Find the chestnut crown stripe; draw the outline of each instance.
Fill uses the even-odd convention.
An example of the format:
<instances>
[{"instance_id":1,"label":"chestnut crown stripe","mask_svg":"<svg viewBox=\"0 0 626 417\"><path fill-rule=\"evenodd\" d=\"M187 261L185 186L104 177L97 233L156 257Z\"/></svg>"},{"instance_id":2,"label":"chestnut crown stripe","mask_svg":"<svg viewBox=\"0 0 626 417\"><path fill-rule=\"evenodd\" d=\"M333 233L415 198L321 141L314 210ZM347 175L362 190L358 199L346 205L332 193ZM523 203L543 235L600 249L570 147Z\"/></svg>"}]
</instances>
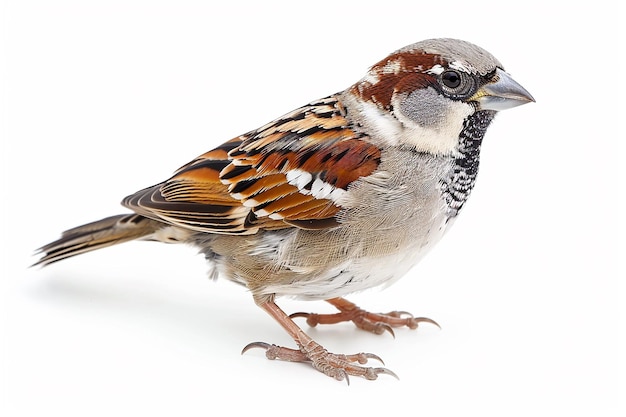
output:
<instances>
[{"instance_id":1,"label":"chestnut crown stripe","mask_svg":"<svg viewBox=\"0 0 626 417\"><path fill-rule=\"evenodd\" d=\"M386 109L390 109L393 94L407 92L436 83L435 77L427 71L437 65L446 66L448 62L439 55L416 51L401 51L391 55L374 65L363 79L351 87L351 92L365 101L371 101Z\"/></svg>"}]
</instances>

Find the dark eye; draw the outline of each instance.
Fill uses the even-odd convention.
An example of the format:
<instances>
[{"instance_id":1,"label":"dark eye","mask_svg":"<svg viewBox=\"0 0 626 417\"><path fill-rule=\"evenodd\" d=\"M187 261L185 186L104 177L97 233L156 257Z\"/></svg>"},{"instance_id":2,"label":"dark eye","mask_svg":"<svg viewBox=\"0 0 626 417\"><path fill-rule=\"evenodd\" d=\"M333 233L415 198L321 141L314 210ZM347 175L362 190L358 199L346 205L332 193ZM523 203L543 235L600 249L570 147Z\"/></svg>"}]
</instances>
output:
<instances>
[{"instance_id":1,"label":"dark eye","mask_svg":"<svg viewBox=\"0 0 626 417\"><path fill-rule=\"evenodd\" d=\"M455 71L449 70L442 73L441 78L442 81L445 86L452 89L455 89L459 87L461 83L461 77L459 73Z\"/></svg>"},{"instance_id":2,"label":"dark eye","mask_svg":"<svg viewBox=\"0 0 626 417\"><path fill-rule=\"evenodd\" d=\"M478 86L478 81L476 77L462 71L451 69L447 69L439 75L439 83L441 91L445 96L455 100L462 100L470 97L476 90Z\"/></svg>"}]
</instances>

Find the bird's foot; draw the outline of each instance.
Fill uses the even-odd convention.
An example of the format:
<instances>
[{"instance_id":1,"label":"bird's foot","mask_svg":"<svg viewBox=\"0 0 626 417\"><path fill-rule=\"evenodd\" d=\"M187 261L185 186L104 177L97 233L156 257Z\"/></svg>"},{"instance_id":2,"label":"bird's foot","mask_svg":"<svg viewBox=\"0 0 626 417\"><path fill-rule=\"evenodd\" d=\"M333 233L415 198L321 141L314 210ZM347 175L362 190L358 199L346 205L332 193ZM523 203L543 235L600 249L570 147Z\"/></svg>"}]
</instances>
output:
<instances>
[{"instance_id":1,"label":"bird's foot","mask_svg":"<svg viewBox=\"0 0 626 417\"><path fill-rule=\"evenodd\" d=\"M261 348L266 350L266 357L272 360L276 359L293 362L309 362L319 371L339 381L344 380L349 384L349 376L354 376L363 377L369 380L376 380L379 374L386 374L398 378L395 373L386 368L380 367L369 367L359 366L366 364L369 359L374 359L384 364L382 360L376 355L369 353L360 353L351 355L337 354L330 353L318 343L307 337L303 344L299 343L300 349L292 349L262 342L256 342L248 344L243 350L242 354L252 348Z\"/></svg>"},{"instance_id":2,"label":"bird's foot","mask_svg":"<svg viewBox=\"0 0 626 417\"><path fill-rule=\"evenodd\" d=\"M425 322L433 324L440 327L436 322L428 318L422 317L415 317L409 313L404 311L394 311L387 313L372 313L362 309L353 303L343 298L333 298L326 301L336 307L341 313L329 314L321 314L300 312L291 314L289 318L305 317L308 324L313 327L319 324L333 324L346 321L351 321L359 328L377 334L382 334L387 331L395 337L393 328L403 327L405 326L411 329L416 329L420 323Z\"/></svg>"}]
</instances>

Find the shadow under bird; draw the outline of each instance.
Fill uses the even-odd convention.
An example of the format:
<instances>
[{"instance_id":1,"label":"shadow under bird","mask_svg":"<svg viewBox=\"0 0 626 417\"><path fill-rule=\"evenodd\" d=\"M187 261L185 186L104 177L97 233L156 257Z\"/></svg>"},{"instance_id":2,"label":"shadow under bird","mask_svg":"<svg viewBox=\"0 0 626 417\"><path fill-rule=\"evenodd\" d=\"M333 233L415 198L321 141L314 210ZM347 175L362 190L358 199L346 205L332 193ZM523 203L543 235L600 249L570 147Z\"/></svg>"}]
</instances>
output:
<instances>
[{"instance_id":1,"label":"shadow under bird","mask_svg":"<svg viewBox=\"0 0 626 417\"><path fill-rule=\"evenodd\" d=\"M470 43L454 39L430 39L404 47L372 66L363 78L345 90L300 107L259 128L232 139L181 167L167 180L126 197L122 204L133 212L114 216L65 231L61 238L39 249L42 256L35 265L46 265L93 250L136 239L189 244L199 248L211 266L211 277L223 276L248 288L256 304L276 320L295 341L295 349L255 341L243 349L265 348L267 358L311 363L314 368L340 381L354 375L375 380L379 374L396 375L384 367L365 367L369 359L381 360L370 353L333 354L308 336L291 318L305 316L309 325L352 321L359 328L378 334L403 326L415 329L420 322L435 322L399 311L383 314L369 313L343 298L347 294L393 282L413 267L450 227L469 196L476 179L483 136L498 111L535 101L530 94L507 74L499 61L486 51ZM275 303L279 295L309 300L325 300L338 309L336 314L295 313L289 316Z\"/></svg>"}]
</instances>

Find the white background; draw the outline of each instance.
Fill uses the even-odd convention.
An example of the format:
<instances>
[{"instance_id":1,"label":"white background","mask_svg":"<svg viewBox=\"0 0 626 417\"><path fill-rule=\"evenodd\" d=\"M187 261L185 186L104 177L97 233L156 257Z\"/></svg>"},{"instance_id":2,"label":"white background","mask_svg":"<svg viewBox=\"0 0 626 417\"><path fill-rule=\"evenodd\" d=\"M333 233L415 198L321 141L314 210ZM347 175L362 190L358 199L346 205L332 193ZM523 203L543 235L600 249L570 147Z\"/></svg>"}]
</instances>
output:
<instances>
[{"instance_id":1,"label":"white background","mask_svg":"<svg viewBox=\"0 0 626 417\"><path fill-rule=\"evenodd\" d=\"M212 416L211 411L247 409L260 415L285 410L291 415L314 410L375 410L402 415L470 415L491 410L495 415L536 414L558 415L557 410L613 416L618 408L618 366L623 357L623 269L618 269L618 225L624 217L624 182L620 182L624 136L619 117L624 115L624 45L617 28L625 18L612 2L518 2L437 1L317 2L108 1L11 1L2 3L2 121L2 234L0 405L10 415L156 415L177 409ZM462 38L483 46L499 58L511 74L534 95L538 102L501 113L486 136L477 188L453 230L424 261L390 289L354 295L351 300L374 311L403 309L438 320L443 330L426 325L417 331L397 330L395 339L360 332L348 324L307 330L332 352L376 352L401 378L382 377L374 382L352 378L350 387L311 370L307 365L267 361L259 349L240 356L240 349L252 340L291 345L288 335L252 302L245 290L225 281L209 282L203 260L192 248L137 242L71 259L46 269L30 269L33 250L72 226L124 211L118 203L125 195L164 179L178 166L228 139L256 127L300 105L345 88L363 76L368 67L396 49L422 39L441 36ZM286 311L332 311L323 302L279 301Z\"/></svg>"}]
</instances>

